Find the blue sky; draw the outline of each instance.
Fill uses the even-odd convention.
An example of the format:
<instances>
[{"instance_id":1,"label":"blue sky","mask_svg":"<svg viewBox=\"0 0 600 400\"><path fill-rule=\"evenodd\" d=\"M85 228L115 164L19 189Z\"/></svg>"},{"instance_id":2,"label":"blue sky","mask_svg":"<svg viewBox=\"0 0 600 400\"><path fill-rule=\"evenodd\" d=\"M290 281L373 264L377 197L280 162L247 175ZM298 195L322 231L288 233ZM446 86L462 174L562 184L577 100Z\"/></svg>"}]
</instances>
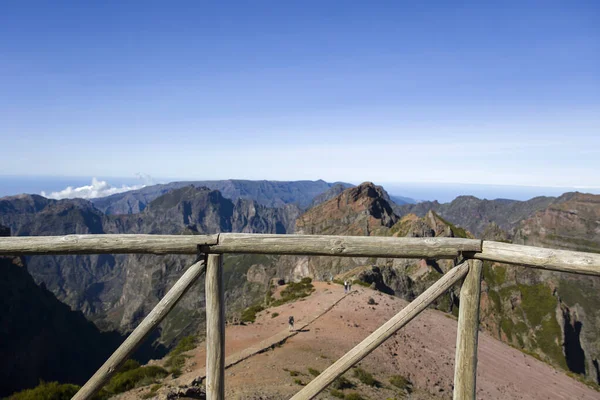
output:
<instances>
[{"instance_id":1,"label":"blue sky","mask_svg":"<svg viewBox=\"0 0 600 400\"><path fill-rule=\"evenodd\" d=\"M0 175L134 177L136 173L179 179L322 179L333 181L417 182L422 183L453 182L477 184L600 188L600 3L593 1L441 2L287 2L140 2L22 1L3 4L0 17Z\"/></svg>"}]
</instances>

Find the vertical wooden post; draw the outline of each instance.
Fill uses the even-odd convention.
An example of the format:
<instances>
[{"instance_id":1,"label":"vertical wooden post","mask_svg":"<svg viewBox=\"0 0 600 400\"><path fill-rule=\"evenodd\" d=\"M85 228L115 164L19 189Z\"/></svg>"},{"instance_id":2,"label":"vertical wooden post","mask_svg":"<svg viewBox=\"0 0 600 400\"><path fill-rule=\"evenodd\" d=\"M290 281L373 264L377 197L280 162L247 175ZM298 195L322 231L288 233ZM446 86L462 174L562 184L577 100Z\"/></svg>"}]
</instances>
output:
<instances>
[{"instance_id":1,"label":"vertical wooden post","mask_svg":"<svg viewBox=\"0 0 600 400\"><path fill-rule=\"evenodd\" d=\"M207 334L206 344L207 348L206 365L207 380L206 381L206 392L208 400L224 400L224 371L225 349L225 314L224 295L223 272L223 256L220 254L210 254L208 257L205 288L206 288L206 312Z\"/></svg>"},{"instance_id":2,"label":"vertical wooden post","mask_svg":"<svg viewBox=\"0 0 600 400\"><path fill-rule=\"evenodd\" d=\"M482 261L478 260L469 260L469 271L464 281L460 291L460 298L456 349L454 383L453 400L476 400L476 392L477 354L481 286Z\"/></svg>"}]
</instances>

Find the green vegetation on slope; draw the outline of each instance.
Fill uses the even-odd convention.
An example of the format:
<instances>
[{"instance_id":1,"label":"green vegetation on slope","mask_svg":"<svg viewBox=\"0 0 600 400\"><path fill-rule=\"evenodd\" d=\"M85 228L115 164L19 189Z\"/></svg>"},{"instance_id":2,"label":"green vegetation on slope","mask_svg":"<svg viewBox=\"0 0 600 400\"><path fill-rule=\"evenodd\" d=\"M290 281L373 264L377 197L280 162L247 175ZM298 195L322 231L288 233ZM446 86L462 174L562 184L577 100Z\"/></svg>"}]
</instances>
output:
<instances>
[{"instance_id":1,"label":"green vegetation on slope","mask_svg":"<svg viewBox=\"0 0 600 400\"><path fill-rule=\"evenodd\" d=\"M167 359L164 365L167 368L169 368L169 372L175 377L181 376L181 369L185 364L185 359L189 357L183 354L185 352L194 349L197 341L197 337L192 335L182 338L175 348L168 354Z\"/></svg>"},{"instance_id":2,"label":"green vegetation on slope","mask_svg":"<svg viewBox=\"0 0 600 400\"><path fill-rule=\"evenodd\" d=\"M57 382L41 382L38 386L32 389L27 389L14 394L7 398L9 400L69 400L79 390L79 386L71 384L60 384Z\"/></svg>"},{"instance_id":3,"label":"green vegetation on slope","mask_svg":"<svg viewBox=\"0 0 600 400\"><path fill-rule=\"evenodd\" d=\"M136 387L144 386L155 383L169 374L166 370L158 366L142 366L136 361L131 359L126 361L120 369L92 400L105 400L116 394L125 392ZM57 382L42 382L37 387L21 391L10 396L8 400L69 400L80 388L80 386L71 384L60 384Z\"/></svg>"},{"instance_id":4,"label":"green vegetation on slope","mask_svg":"<svg viewBox=\"0 0 600 400\"><path fill-rule=\"evenodd\" d=\"M461 238L468 238L467 231L464 229L460 227L455 226L455 225L441 217L440 215L434 212L434 215L441 221L445 224L449 226L454 236L454 237Z\"/></svg>"},{"instance_id":5,"label":"green vegetation on slope","mask_svg":"<svg viewBox=\"0 0 600 400\"><path fill-rule=\"evenodd\" d=\"M296 282L289 283L286 288L281 291L281 298L273 301L268 305L273 306L278 306L298 299L303 298L308 296L315 290L311 278L305 277L300 282L294 283Z\"/></svg>"}]
</instances>

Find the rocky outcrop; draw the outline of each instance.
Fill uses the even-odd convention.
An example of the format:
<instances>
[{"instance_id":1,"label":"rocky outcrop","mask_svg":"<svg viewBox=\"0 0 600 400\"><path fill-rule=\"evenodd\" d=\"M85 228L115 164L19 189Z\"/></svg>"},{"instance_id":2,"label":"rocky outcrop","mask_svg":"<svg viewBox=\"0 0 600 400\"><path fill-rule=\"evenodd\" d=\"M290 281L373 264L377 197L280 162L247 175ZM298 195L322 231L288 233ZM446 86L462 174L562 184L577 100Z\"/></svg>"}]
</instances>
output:
<instances>
[{"instance_id":1,"label":"rocky outcrop","mask_svg":"<svg viewBox=\"0 0 600 400\"><path fill-rule=\"evenodd\" d=\"M374 235L420 237L455 237L452 225L430 210L422 219L413 214L406 215L401 219L394 214L387 193L381 188L370 183L364 183L356 187L348 189L334 198L311 209L299 218L296 225L298 233L348 235ZM405 259L388 259L303 257L301 258L281 258L277 276L283 276L287 279L299 279L303 276L309 276L316 279L328 280L334 277L341 280L353 280L357 279L386 293L393 294L408 300L412 300L453 265L449 260L432 261ZM436 303L446 311L451 307L453 293L443 297Z\"/></svg>"},{"instance_id":2,"label":"rocky outcrop","mask_svg":"<svg viewBox=\"0 0 600 400\"><path fill-rule=\"evenodd\" d=\"M367 182L353 188L348 189L341 193L331 200L314 207L297 219L296 224L297 233L312 234L325 234L334 235L338 234L353 235L376 235L381 231L391 227L399 219L394 213L389 202L385 200L386 194L380 186Z\"/></svg>"}]
</instances>

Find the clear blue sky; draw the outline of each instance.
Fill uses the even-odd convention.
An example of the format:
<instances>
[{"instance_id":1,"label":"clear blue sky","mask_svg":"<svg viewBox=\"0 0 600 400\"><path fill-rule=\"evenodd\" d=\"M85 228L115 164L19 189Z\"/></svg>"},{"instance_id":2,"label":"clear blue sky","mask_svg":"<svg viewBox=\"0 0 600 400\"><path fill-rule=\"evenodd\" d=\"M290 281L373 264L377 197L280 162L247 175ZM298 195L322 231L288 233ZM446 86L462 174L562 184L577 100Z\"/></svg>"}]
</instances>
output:
<instances>
[{"instance_id":1,"label":"clear blue sky","mask_svg":"<svg viewBox=\"0 0 600 400\"><path fill-rule=\"evenodd\" d=\"M325 179L330 181L431 182L600 187L600 1L481 2L417 1L366 2L292 1L221 2L81 1L16 1L3 3L0 16L0 175L31 175L133 177L135 173L182 179Z\"/></svg>"}]
</instances>

